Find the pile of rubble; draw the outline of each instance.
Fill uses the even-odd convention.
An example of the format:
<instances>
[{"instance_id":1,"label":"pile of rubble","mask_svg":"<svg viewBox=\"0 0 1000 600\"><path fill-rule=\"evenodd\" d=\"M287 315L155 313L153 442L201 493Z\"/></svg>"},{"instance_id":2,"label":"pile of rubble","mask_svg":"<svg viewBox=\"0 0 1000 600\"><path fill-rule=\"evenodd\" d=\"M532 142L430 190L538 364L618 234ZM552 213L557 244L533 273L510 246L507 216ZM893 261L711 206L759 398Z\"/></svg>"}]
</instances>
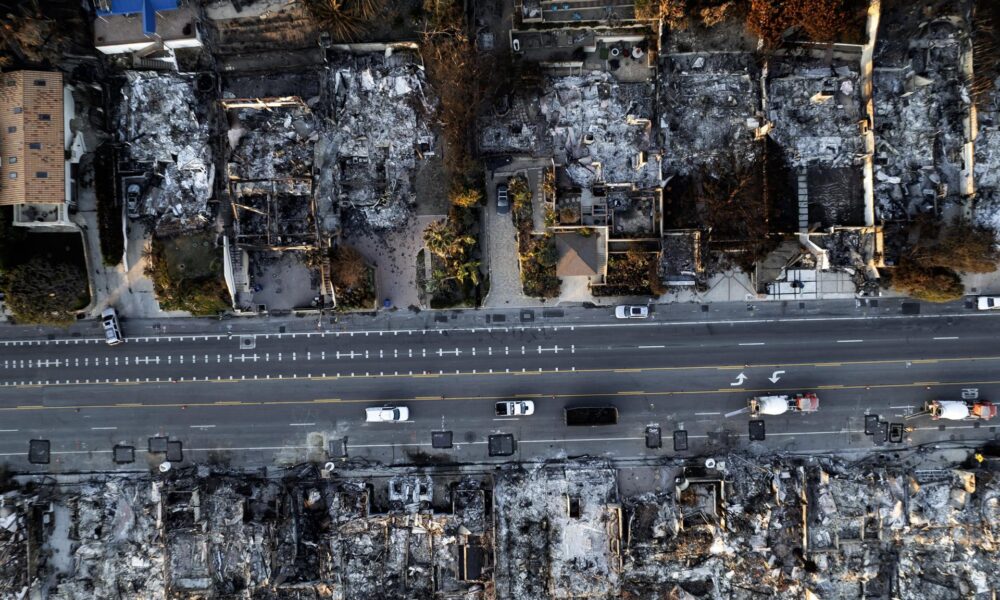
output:
<instances>
[{"instance_id":1,"label":"pile of rubble","mask_svg":"<svg viewBox=\"0 0 1000 600\"><path fill-rule=\"evenodd\" d=\"M659 597L664 591L683 599L784 597L938 599L992 597L1000 587L997 538L1000 519L1000 479L990 459L972 471L936 462L861 460L731 453L711 460L664 459L660 465L618 467L598 459L528 466L512 465L484 474L476 468L447 470L369 468L331 473L308 466L274 474L188 470L164 474L19 479L0 498L0 593L6 598L46 597L60 600L184 598L301 599L443 598L494 599Z\"/></svg>"},{"instance_id":2,"label":"pile of rubble","mask_svg":"<svg viewBox=\"0 0 1000 600\"><path fill-rule=\"evenodd\" d=\"M177 74L128 71L121 89L121 97L116 115L117 137L122 146L121 158L133 168L152 174L152 182L139 204L138 210L141 214L154 217L158 228L180 230L201 228L207 221L208 213L207 203L212 198L215 169L210 142L209 120L198 103L193 77Z\"/></svg>"},{"instance_id":3,"label":"pile of rubble","mask_svg":"<svg viewBox=\"0 0 1000 600\"><path fill-rule=\"evenodd\" d=\"M723 172L737 171L755 163L762 150L763 118L761 107L760 70L753 55L725 53L698 54L684 53L666 57L660 85L660 129L667 152L666 159L672 170L685 176L702 166Z\"/></svg>"},{"instance_id":4,"label":"pile of rubble","mask_svg":"<svg viewBox=\"0 0 1000 600\"><path fill-rule=\"evenodd\" d=\"M416 202L415 176L423 158L433 155L436 143L427 118L434 113L436 101L426 81L418 55L405 49L384 54L340 54L332 59L329 69L330 128L322 146L325 156L321 159L331 170L336 195L349 214L374 230L392 229L406 223Z\"/></svg>"},{"instance_id":5,"label":"pile of rubble","mask_svg":"<svg viewBox=\"0 0 1000 600\"><path fill-rule=\"evenodd\" d=\"M573 183L582 188L591 188L595 183L632 184L641 189L659 186L662 178L660 155L653 152L651 135L654 98L653 85L648 83L623 83L616 81L613 75L599 70L576 76L550 77L545 80L540 102L540 112L546 120L557 162L566 165L566 170Z\"/></svg>"},{"instance_id":6,"label":"pile of rubble","mask_svg":"<svg viewBox=\"0 0 1000 600\"><path fill-rule=\"evenodd\" d=\"M831 167L849 167L857 164L865 152L861 124L865 118L857 63L849 61L834 61L828 64L806 59L785 58L771 62L768 83L768 115L773 127L770 134L786 151L793 167L820 165Z\"/></svg>"}]
</instances>

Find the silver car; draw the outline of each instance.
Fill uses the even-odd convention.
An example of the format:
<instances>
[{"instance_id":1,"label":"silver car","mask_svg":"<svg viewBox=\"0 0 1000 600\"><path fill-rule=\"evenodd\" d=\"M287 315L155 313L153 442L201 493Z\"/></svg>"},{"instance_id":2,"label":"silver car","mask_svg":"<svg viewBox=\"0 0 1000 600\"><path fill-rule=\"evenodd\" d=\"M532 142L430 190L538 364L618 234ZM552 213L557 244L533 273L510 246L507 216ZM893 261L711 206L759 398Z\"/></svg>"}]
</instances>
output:
<instances>
[{"instance_id":1,"label":"silver car","mask_svg":"<svg viewBox=\"0 0 1000 600\"><path fill-rule=\"evenodd\" d=\"M116 309L112 307L108 307L102 311L101 315L103 328L105 333L106 343L110 345L115 345L123 343L124 339L121 333L119 322Z\"/></svg>"}]
</instances>

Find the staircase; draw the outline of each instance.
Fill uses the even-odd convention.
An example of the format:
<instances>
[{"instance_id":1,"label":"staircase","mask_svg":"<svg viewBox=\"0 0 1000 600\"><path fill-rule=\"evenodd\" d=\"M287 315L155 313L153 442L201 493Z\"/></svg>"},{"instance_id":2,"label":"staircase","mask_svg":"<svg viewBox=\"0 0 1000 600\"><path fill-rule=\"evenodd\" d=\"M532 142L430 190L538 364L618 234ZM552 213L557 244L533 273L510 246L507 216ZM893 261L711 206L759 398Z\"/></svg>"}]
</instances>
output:
<instances>
[{"instance_id":1,"label":"staircase","mask_svg":"<svg viewBox=\"0 0 1000 600\"><path fill-rule=\"evenodd\" d=\"M799 233L808 233L809 226L808 215L808 193L807 170L803 167L799 169L797 176L797 189L799 216L798 222L799 228Z\"/></svg>"}]
</instances>

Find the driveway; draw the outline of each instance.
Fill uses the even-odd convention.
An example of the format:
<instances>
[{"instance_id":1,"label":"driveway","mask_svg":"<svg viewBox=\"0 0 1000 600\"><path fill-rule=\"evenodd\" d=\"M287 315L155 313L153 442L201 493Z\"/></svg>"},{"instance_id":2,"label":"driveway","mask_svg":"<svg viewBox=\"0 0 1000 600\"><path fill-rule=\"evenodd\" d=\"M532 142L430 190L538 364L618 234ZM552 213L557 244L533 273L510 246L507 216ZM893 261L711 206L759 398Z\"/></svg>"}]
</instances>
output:
<instances>
[{"instance_id":1,"label":"driveway","mask_svg":"<svg viewBox=\"0 0 1000 600\"><path fill-rule=\"evenodd\" d=\"M487 176L487 201L483 217L484 230L482 243L490 277L490 290L483 304L484 308L543 306L542 301L523 295L518 263L515 229L511 213L497 214L496 207L496 184L507 180L507 174L495 176Z\"/></svg>"}]
</instances>

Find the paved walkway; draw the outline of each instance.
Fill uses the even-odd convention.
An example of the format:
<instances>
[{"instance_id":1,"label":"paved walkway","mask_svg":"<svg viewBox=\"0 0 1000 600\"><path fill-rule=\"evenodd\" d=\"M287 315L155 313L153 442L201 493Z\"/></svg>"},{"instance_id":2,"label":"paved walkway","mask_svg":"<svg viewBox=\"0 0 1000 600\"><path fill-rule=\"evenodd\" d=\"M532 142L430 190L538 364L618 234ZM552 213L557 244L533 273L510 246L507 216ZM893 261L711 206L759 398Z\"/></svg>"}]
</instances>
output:
<instances>
[{"instance_id":1,"label":"paved walkway","mask_svg":"<svg viewBox=\"0 0 1000 600\"><path fill-rule=\"evenodd\" d=\"M143 319L190 316L186 311L162 311L153 292L153 283L145 274L146 261L145 251L150 239L142 225L133 222L129 224L127 255L128 270L122 262L113 267L106 266L103 262L100 245L96 195L93 188L81 187L78 196L78 211L72 218L82 231L87 250L92 286L94 295L89 316L96 319L107 306L115 306L122 317Z\"/></svg>"}]
</instances>

